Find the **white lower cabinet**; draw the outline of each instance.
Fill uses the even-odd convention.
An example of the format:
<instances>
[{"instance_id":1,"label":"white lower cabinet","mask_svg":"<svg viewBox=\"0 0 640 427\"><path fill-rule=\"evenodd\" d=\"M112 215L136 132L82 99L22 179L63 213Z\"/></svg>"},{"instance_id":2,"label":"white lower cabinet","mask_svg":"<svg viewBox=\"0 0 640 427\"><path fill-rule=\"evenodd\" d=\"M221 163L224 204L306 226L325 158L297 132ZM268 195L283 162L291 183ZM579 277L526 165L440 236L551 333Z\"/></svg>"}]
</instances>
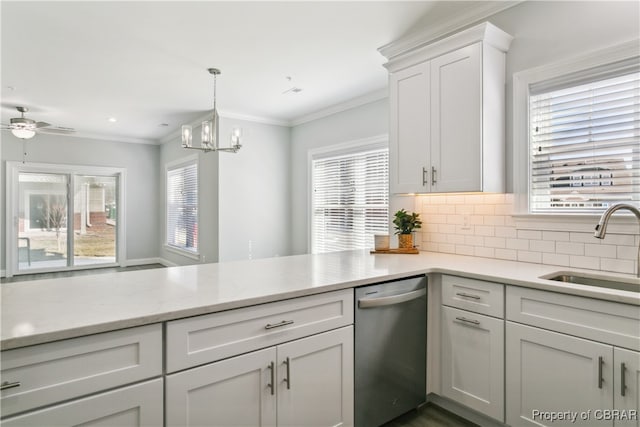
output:
<instances>
[{"instance_id":1,"label":"white lower cabinet","mask_svg":"<svg viewBox=\"0 0 640 427\"><path fill-rule=\"evenodd\" d=\"M442 319L442 394L447 397L500 421L504 423L504 320L443 306Z\"/></svg>"},{"instance_id":2,"label":"white lower cabinet","mask_svg":"<svg viewBox=\"0 0 640 427\"><path fill-rule=\"evenodd\" d=\"M640 375L640 353L592 341L534 327L507 322L506 332L507 374L507 423L513 427L524 426L638 426L638 410L639 406L638 387Z\"/></svg>"},{"instance_id":3,"label":"white lower cabinet","mask_svg":"<svg viewBox=\"0 0 640 427\"><path fill-rule=\"evenodd\" d=\"M635 414L634 420L630 417L626 420L619 416L615 423L615 426L629 426L640 427L640 352L639 352L614 347L614 409L621 410L620 415L624 414Z\"/></svg>"},{"instance_id":4,"label":"white lower cabinet","mask_svg":"<svg viewBox=\"0 0 640 427\"><path fill-rule=\"evenodd\" d=\"M166 426L209 426L214 427L249 426L348 426L353 424L353 326L342 328L267 348L166 376Z\"/></svg>"},{"instance_id":5,"label":"white lower cabinet","mask_svg":"<svg viewBox=\"0 0 640 427\"><path fill-rule=\"evenodd\" d=\"M1 420L4 427L30 426L73 426L94 427L139 427L143 426L154 427L163 425L163 388L162 379L156 379L147 382L110 391L35 411L22 415Z\"/></svg>"}]
</instances>

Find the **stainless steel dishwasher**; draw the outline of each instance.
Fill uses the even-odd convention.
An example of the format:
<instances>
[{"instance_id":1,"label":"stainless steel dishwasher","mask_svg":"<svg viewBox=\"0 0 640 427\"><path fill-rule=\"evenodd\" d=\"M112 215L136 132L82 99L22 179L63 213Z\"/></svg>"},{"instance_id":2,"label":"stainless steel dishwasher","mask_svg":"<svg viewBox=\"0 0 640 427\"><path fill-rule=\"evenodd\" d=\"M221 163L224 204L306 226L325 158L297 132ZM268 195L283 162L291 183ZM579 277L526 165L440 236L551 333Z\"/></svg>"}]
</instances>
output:
<instances>
[{"instance_id":1,"label":"stainless steel dishwasher","mask_svg":"<svg viewBox=\"0 0 640 427\"><path fill-rule=\"evenodd\" d=\"M426 293L427 277L422 276L356 288L355 295L355 427L373 427L381 425L424 403L426 399L426 352L427 300Z\"/></svg>"}]
</instances>

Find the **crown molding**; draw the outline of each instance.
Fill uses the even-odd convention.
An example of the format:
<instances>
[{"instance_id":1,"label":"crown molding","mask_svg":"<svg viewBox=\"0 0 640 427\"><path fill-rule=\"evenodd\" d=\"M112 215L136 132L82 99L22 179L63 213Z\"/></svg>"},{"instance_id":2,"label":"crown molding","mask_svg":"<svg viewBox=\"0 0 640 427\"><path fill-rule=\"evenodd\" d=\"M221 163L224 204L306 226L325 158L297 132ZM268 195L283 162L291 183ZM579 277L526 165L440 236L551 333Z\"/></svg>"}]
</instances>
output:
<instances>
[{"instance_id":1,"label":"crown molding","mask_svg":"<svg viewBox=\"0 0 640 427\"><path fill-rule=\"evenodd\" d=\"M253 122L256 123L288 127L290 126L290 121L285 120L281 120L265 117L255 116L223 110L219 110L219 116L225 118L230 119L234 119Z\"/></svg>"},{"instance_id":2,"label":"crown molding","mask_svg":"<svg viewBox=\"0 0 640 427\"><path fill-rule=\"evenodd\" d=\"M464 27L485 19L491 16L515 6L523 2L525 0L514 0L511 1L478 2L476 7L470 8L458 14L454 17L429 26L423 30L417 31L397 40L378 48L378 50L383 56L389 60L407 51L416 49L431 43L438 39L461 29Z\"/></svg>"},{"instance_id":3,"label":"crown molding","mask_svg":"<svg viewBox=\"0 0 640 427\"><path fill-rule=\"evenodd\" d=\"M370 93L320 110L310 114L299 117L290 121L290 126L292 127L328 116L354 108L374 102L388 97L388 89L384 88Z\"/></svg>"}]
</instances>

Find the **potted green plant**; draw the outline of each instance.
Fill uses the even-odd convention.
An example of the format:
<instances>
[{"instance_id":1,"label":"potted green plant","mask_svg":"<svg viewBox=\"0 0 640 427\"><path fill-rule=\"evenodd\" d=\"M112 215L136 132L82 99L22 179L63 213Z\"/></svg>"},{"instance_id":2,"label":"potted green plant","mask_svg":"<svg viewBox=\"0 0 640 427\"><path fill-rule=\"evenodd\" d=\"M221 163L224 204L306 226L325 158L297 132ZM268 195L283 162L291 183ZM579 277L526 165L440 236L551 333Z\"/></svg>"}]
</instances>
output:
<instances>
[{"instance_id":1,"label":"potted green plant","mask_svg":"<svg viewBox=\"0 0 640 427\"><path fill-rule=\"evenodd\" d=\"M398 235L399 248L406 249L410 249L414 247L413 238L413 231L421 228L422 222L419 218L419 214L414 212L409 214L404 208L395 213L393 221L396 232L394 233Z\"/></svg>"}]
</instances>

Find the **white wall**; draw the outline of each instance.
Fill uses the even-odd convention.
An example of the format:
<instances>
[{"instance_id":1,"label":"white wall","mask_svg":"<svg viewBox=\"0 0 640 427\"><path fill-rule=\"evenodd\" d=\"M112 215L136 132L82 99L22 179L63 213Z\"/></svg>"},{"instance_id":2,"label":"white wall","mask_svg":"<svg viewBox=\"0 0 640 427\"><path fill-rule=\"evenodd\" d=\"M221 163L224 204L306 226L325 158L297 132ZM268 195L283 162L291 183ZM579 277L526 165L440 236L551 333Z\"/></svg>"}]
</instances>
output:
<instances>
[{"instance_id":1,"label":"white wall","mask_svg":"<svg viewBox=\"0 0 640 427\"><path fill-rule=\"evenodd\" d=\"M144 260L158 257L160 240L157 232L159 225L157 211L159 205L158 194L159 170L158 172L159 150L158 146L124 143L65 136L39 135L26 142L28 162L125 168L127 172L126 181L126 251L128 260ZM0 153L2 162L0 182L4 183L6 175L6 161L22 161L22 141L3 131ZM2 232L2 254L6 253L5 231L6 227L6 190L4 185L0 185L1 209L0 213ZM5 259L3 255L1 269L5 269Z\"/></svg>"},{"instance_id":2,"label":"white wall","mask_svg":"<svg viewBox=\"0 0 640 427\"><path fill-rule=\"evenodd\" d=\"M242 149L237 153L217 153L183 149L178 139L163 144L160 151L159 167L161 171L160 194L160 233L161 245L165 240L165 180L164 173L166 164L197 153L199 160L199 213L198 236L200 259L193 259L162 247L160 251L162 258L176 265L181 265L289 255L291 234L289 185L290 179L290 143L289 128L221 117L220 132L221 146L229 146L231 129L237 126L243 129ZM194 127L194 146L199 146L200 129Z\"/></svg>"},{"instance_id":3,"label":"white wall","mask_svg":"<svg viewBox=\"0 0 640 427\"><path fill-rule=\"evenodd\" d=\"M167 142L160 147L160 153L158 165L159 175L159 201L158 218L159 224L158 233L161 258L172 264L178 265L217 262L219 258L218 247L218 168L219 154L211 152L207 153L197 150L189 150L181 148L181 142L179 137L174 140ZM198 201L198 242L200 259L194 259L183 255L174 251L168 250L164 244L166 240L166 167L169 163L195 154L199 157L198 170L198 184L199 188ZM199 145L200 127L194 127L194 146Z\"/></svg>"},{"instance_id":4,"label":"white wall","mask_svg":"<svg viewBox=\"0 0 640 427\"><path fill-rule=\"evenodd\" d=\"M309 151L320 147L353 141L388 134L388 103L387 98L380 100L293 127L291 131L291 176L292 240L291 249L293 254L309 253L309 198L310 184L308 175L309 167Z\"/></svg>"},{"instance_id":5,"label":"white wall","mask_svg":"<svg viewBox=\"0 0 640 427\"><path fill-rule=\"evenodd\" d=\"M237 153L221 153L219 161L219 261L251 259L289 255L291 230L290 223L290 194L289 190L291 163L290 130L286 127L223 118L221 122L220 135L222 146L229 144L231 132L234 127L240 127L243 131L242 149Z\"/></svg>"}]
</instances>

